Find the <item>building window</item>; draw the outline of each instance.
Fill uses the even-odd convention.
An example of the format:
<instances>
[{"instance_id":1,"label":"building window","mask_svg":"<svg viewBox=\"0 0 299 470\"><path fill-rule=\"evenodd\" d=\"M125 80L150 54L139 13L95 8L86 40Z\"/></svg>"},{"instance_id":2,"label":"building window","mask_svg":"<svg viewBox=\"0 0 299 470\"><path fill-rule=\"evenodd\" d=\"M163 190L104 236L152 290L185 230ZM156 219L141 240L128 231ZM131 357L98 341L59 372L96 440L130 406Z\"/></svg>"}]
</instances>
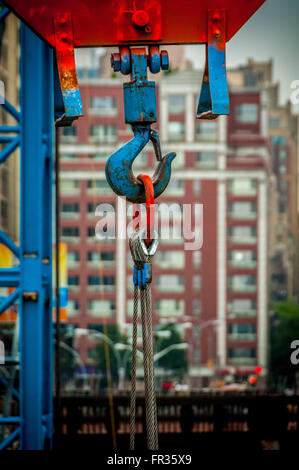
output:
<instances>
[{"instance_id":1,"label":"building window","mask_svg":"<svg viewBox=\"0 0 299 470\"><path fill-rule=\"evenodd\" d=\"M247 324L243 323L239 324L231 324L231 322L228 326L228 334L232 336L234 339L243 340L254 340L256 335L256 325L254 324Z\"/></svg>"},{"instance_id":2,"label":"building window","mask_svg":"<svg viewBox=\"0 0 299 470\"><path fill-rule=\"evenodd\" d=\"M167 292L183 292L184 290L184 278L183 276L175 275L160 275L155 277L155 285L157 290Z\"/></svg>"},{"instance_id":3,"label":"building window","mask_svg":"<svg viewBox=\"0 0 299 470\"><path fill-rule=\"evenodd\" d=\"M272 141L273 145L278 146L282 146L286 145L286 138L285 136L275 135L277 136L273 136Z\"/></svg>"},{"instance_id":4,"label":"building window","mask_svg":"<svg viewBox=\"0 0 299 470\"><path fill-rule=\"evenodd\" d=\"M204 152L199 152L195 153L195 165L200 168L203 169L215 169L217 165L217 153L215 152L203 151Z\"/></svg>"},{"instance_id":5,"label":"building window","mask_svg":"<svg viewBox=\"0 0 299 470\"><path fill-rule=\"evenodd\" d=\"M193 264L194 268L199 268L201 265L201 252L199 251L194 251L193 254Z\"/></svg>"},{"instance_id":6,"label":"building window","mask_svg":"<svg viewBox=\"0 0 299 470\"><path fill-rule=\"evenodd\" d=\"M193 183L193 191L194 195L199 195L201 192L201 181L199 180L194 180Z\"/></svg>"},{"instance_id":7,"label":"building window","mask_svg":"<svg viewBox=\"0 0 299 470\"><path fill-rule=\"evenodd\" d=\"M79 284L79 276L68 276L68 286L78 286Z\"/></svg>"},{"instance_id":8,"label":"building window","mask_svg":"<svg viewBox=\"0 0 299 470\"><path fill-rule=\"evenodd\" d=\"M229 214L231 218L238 219L255 219L256 217L256 203L252 202L238 202L240 201L236 202L229 203L228 208Z\"/></svg>"},{"instance_id":9,"label":"building window","mask_svg":"<svg viewBox=\"0 0 299 470\"><path fill-rule=\"evenodd\" d=\"M196 136L197 140L204 141L215 141L217 137L217 121L212 121L206 120L208 121L198 120L200 121L196 121Z\"/></svg>"},{"instance_id":10,"label":"building window","mask_svg":"<svg viewBox=\"0 0 299 470\"><path fill-rule=\"evenodd\" d=\"M68 300L68 311L71 310L79 310L80 306L80 304L78 300Z\"/></svg>"},{"instance_id":11,"label":"building window","mask_svg":"<svg viewBox=\"0 0 299 470\"><path fill-rule=\"evenodd\" d=\"M87 303L88 315L94 317L99 317L103 318L107 317L111 317L115 315L115 311L116 309L115 305L115 301L111 300L88 300Z\"/></svg>"},{"instance_id":12,"label":"building window","mask_svg":"<svg viewBox=\"0 0 299 470\"><path fill-rule=\"evenodd\" d=\"M257 123L258 119L258 105L253 103L250 103L246 104L241 104L237 105L236 113L237 121L241 123Z\"/></svg>"},{"instance_id":13,"label":"building window","mask_svg":"<svg viewBox=\"0 0 299 470\"><path fill-rule=\"evenodd\" d=\"M181 95L177 94L178 95L169 95L168 104L168 108L169 114L177 114L181 113L185 111L185 95Z\"/></svg>"},{"instance_id":14,"label":"building window","mask_svg":"<svg viewBox=\"0 0 299 470\"><path fill-rule=\"evenodd\" d=\"M201 313L201 301L199 299L195 299L193 302L193 313L195 316L199 316Z\"/></svg>"},{"instance_id":15,"label":"building window","mask_svg":"<svg viewBox=\"0 0 299 470\"><path fill-rule=\"evenodd\" d=\"M233 179L229 180L228 185L229 190L230 194L238 196L238 195L242 196L244 195L248 196L252 195L256 195L257 191L257 182L253 179L240 178L236 179Z\"/></svg>"},{"instance_id":16,"label":"building window","mask_svg":"<svg viewBox=\"0 0 299 470\"><path fill-rule=\"evenodd\" d=\"M61 208L61 212L64 213L78 213L79 211L79 204L77 203L62 203Z\"/></svg>"},{"instance_id":17,"label":"building window","mask_svg":"<svg viewBox=\"0 0 299 470\"><path fill-rule=\"evenodd\" d=\"M170 251L157 251L155 256L154 259L156 266L162 269L174 268L175 269L183 269L185 266L185 255L183 251L176 251L172 250Z\"/></svg>"},{"instance_id":18,"label":"building window","mask_svg":"<svg viewBox=\"0 0 299 470\"><path fill-rule=\"evenodd\" d=\"M229 257L230 265L234 267L237 267L252 268L256 266L256 264L257 255L256 251L250 250L233 250L229 252Z\"/></svg>"},{"instance_id":19,"label":"building window","mask_svg":"<svg viewBox=\"0 0 299 470\"><path fill-rule=\"evenodd\" d=\"M155 306L156 314L160 316L161 317L174 317L183 316L184 314L184 301L182 300L163 299L159 300L155 300Z\"/></svg>"},{"instance_id":20,"label":"building window","mask_svg":"<svg viewBox=\"0 0 299 470\"><path fill-rule=\"evenodd\" d=\"M76 264L80 259L80 255L78 251L68 251L67 256L67 264L71 266L72 264Z\"/></svg>"},{"instance_id":21,"label":"building window","mask_svg":"<svg viewBox=\"0 0 299 470\"><path fill-rule=\"evenodd\" d=\"M167 193L168 197L170 195L182 196L185 194L184 181L182 180L177 179L174 177L173 179L172 177L167 187Z\"/></svg>"},{"instance_id":22,"label":"building window","mask_svg":"<svg viewBox=\"0 0 299 470\"><path fill-rule=\"evenodd\" d=\"M80 232L78 227L62 227L61 233L62 231L62 237L79 237Z\"/></svg>"},{"instance_id":23,"label":"building window","mask_svg":"<svg viewBox=\"0 0 299 470\"><path fill-rule=\"evenodd\" d=\"M193 288L195 291L199 291L201 287L201 277L200 275L197 275L193 276Z\"/></svg>"},{"instance_id":24,"label":"building window","mask_svg":"<svg viewBox=\"0 0 299 470\"><path fill-rule=\"evenodd\" d=\"M90 136L95 140L107 143L112 142L116 142L117 138L116 125L112 124L108 125L91 125L90 130Z\"/></svg>"},{"instance_id":25,"label":"building window","mask_svg":"<svg viewBox=\"0 0 299 470\"><path fill-rule=\"evenodd\" d=\"M256 301L251 299L232 299L228 304L228 310L230 313L229 317L255 317L256 315Z\"/></svg>"},{"instance_id":26,"label":"building window","mask_svg":"<svg viewBox=\"0 0 299 470\"><path fill-rule=\"evenodd\" d=\"M106 193L109 192L111 193L111 189L109 185L106 180L102 179L104 180L87 180L87 188L90 189L99 189L102 193L102 191Z\"/></svg>"},{"instance_id":27,"label":"building window","mask_svg":"<svg viewBox=\"0 0 299 470\"><path fill-rule=\"evenodd\" d=\"M234 243L242 244L251 243L256 243L256 227L254 226L229 226L228 231L229 237L231 242Z\"/></svg>"},{"instance_id":28,"label":"building window","mask_svg":"<svg viewBox=\"0 0 299 470\"><path fill-rule=\"evenodd\" d=\"M62 141L66 142L69 141L76 141L77 137L77 127L75 126L67 126L62 128Z\"/></svg>"},{"instance_id":29,"label":"building window","mask_svg":"<svg viewBox=\"0 0 299 470\"><path fill-rule=\"evenodd\" d=\"M104 162L106 162L108 156L107 153L91 153L93 154L89 154L88 157L90 159L96 160Z\"/></svg>"},{"instance_id":30,"label":"building window","mask_svg":"<svg viewBox=\"0 0 299 470\"><path fill-rule=\"evenodd\" d=\"M107 116L116 115L117 111L116 98L112 96L90 96L90 113L96 115L103 115Z\"/></svg>"},{"instance_id":31,"label":"building window","mask_svg":"<svg viewBox=\"0 0 299 470\"><path fill-rule=\"evenodd\" d=\"M269 121L269 127L272 128L276 128L280 127L280 119L278 118L270 118Z\"/></svg>"},{"instance_id":32,"label":"building window","mask_svg":"<svg viewBox=\"0 0 299 470\"><path fill-rule=\"evenodd\" d=\"M64 160L73 160L77 158L77 154L63 153L61 155L61 159Z\"/></svg>"},{"instance_id":33,"label":"building window","mask_svg":"<svg viewBox=\"0 0 299 470\"><path fill-rule=\"evenodd\" d=\"M75 194L77 194L79 189L79 180L65 179L64 178L61 182L61 193L64 194L70 195Z\"/></svg>"},{"instance_id":34,"label":"building window","mask_svg":"<svg viewBox=\"0 0 299 470\"><path fill-rule=\"evenodd\" d=\"M256 287L257 282L256 277L255 275L233 275L228 277L228 285L230 290L234 292L255 292L257 285Z\"/></svg>"},{"instance_id":35,"label":"building window","mask_svg":"<svg viewBox=\"0 0 299 470\"><path fill-rule=\"evenodd\" d=\"M168 123L168 135L169 141L174 142L183 141L185 137L185 123L183 122L177 122L173 121Z\"/></svg>"},{"instance_id":36,"label":"building window","mask_svg":"<svg viewBox=\"0 0 299 470\"><path fill-rule=\"evenodd\" d=\"M228 351L228 357L231 358L255 358L256 356L256 350L253 348L229 348Z\"/></svg>"}]
</instances>

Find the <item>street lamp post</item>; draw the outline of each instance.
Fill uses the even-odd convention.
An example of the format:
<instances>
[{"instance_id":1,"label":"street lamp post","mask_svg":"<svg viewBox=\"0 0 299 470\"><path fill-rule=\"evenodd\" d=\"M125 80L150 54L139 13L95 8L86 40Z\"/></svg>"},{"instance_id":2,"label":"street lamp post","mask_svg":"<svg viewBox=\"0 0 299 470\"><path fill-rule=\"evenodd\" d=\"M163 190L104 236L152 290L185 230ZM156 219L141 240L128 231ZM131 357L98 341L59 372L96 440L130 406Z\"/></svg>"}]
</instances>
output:
<instances>
[{"instance_id":1,"label":"street lamp post","mask_svg":"<svg viewBox=\"0 0 299 470\"><path fill-rule=\"evenodd\" d=\"M112 349L116 359L117 364L118 378L118 390L124 390L125 370L126 370L125 365L126 365L127 357L122 359L119 351L127 349L126 345L122 343L114 343L108 336L103 333L93 329L89 329L77 328L74 333L79 336L82 335L86 335L90 334L91 335L99 338L107 343ZM127 356L126 354L123 356Z\"/></svg>"}]
</instances>

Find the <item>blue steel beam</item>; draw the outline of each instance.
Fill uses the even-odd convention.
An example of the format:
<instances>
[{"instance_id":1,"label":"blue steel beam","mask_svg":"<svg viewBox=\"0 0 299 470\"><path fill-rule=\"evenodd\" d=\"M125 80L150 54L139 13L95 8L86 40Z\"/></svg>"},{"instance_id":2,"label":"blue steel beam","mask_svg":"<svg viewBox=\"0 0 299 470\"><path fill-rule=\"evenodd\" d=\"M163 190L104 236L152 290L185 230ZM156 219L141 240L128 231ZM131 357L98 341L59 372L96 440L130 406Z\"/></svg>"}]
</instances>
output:
<instances>
[{"instance_id":1,"label":"blue steel beam","mask_svg":"<svg viewBox=\"0 0 299 470\"><path fill-rule=\"evenodd\" d=\"M21 429L19 426L18 428L14 430L11 434L0 443L0 451L3 450L10 444L19 436Z\"/></svg>"},{"instance_id":2,"label":"blue steel beam","mask_svg":"<svg viewBox=\"0 0 299 470\"><path fill-rule=\"evenodd\" d=\"M7 297L6 297L4 301L0 303L0 315L7 309L8 309L13 302L17 299L20 293L20 289L18 288L17 288Z\"/></svg>"},{"instance_id":3,"label":"blue steel beam","mask_svg":"<svg viewBox=\"0 0 299 470\"><path fill-rule=\"evenodd\" d=\"M17 258L19 258L20 252L19 247L4 233L1 229L0 232L0 242L7 246L6 247L10 249Z\"/></svg>"},{"instance_id":4,"label":"blue steel beam","mask_svg":"<svg viewBox=\"0 0 299 470\"><path fill-rule=\"evenodd\" d=\"M36 293L38 297L22 296L20 301L21 347L20 351L21 369L21 448L27 450L42 450L45 445L45 435L51 442L52 434L51 418L46 421L46 433L43 428L43 416L52 417L52 378L53 374L52 337L52 307L51 294L52 248L51 203L53 158L52 153L53 101L53 89L52 50L25 26L21 25L21 123L22 127L21 138L21 238L20 243L21 287L22 293Z\"/></svg>"}]
</instances>

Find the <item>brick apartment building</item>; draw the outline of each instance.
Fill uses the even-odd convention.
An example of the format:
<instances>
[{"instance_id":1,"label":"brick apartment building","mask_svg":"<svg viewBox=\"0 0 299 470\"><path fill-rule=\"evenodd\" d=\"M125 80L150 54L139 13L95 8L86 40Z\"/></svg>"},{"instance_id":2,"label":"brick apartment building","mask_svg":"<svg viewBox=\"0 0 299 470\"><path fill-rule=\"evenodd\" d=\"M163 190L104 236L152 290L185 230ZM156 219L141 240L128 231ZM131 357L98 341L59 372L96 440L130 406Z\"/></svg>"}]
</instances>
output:
<instances>
[{"instance_id":1,"label":"brick apartment building","mask_svg":"<svg viewBox=\"0 0 299 470\"><path fill-rule=\"evenodd\" d=\"M269 116L268 95L262 87L230 86L231 113L229 117L220 117L215 121L196 121L195 114L201 80L201 72L192 70L185 70L161 76L157 82L158 122L156 127L159 132L163 154L172 151L176 152L171 183L158 202L169 204L203 203L203 247L199 250L184 250L184 239L162 240L154 258L153 301L153 315L155 326L174 321L188 343L189 377L191 383L207 384L216 377L227 375L247 376L258 365L267 368L268 322L268 283L269 235L272 229L271 202L273 198L273 176L268 126ZM117 147L131 138L132 132L124 122L122 80L118 78L82 78L80 84L85 116L71 128L65 128L61 140L62 240L68 243L69 295L68 322L81 328L101 328L102 322L116 323L130 334L132 314L132 265L127 242L121 239L96 241L95 226L99 219L95 215L95 207L102 202L113 204L116 209L118 223L126 224L126 213L105 180L104 169L107 158ZM149 143L134 164L135 173L152 172L155 164L153 150ZM94 344L83 337L80 341L80 354L86 364L92 364L90 352ZM179 220L179 212L173 215L173 225Z\"/></svg>"}]
</instances>

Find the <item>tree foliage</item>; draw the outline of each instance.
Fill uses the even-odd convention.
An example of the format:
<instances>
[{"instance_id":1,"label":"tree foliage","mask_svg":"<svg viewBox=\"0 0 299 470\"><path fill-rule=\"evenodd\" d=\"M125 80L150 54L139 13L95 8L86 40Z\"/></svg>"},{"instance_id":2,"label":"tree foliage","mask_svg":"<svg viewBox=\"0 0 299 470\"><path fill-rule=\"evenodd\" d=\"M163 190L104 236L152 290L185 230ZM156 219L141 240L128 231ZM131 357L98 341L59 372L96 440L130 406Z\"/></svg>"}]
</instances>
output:
<instances>
[{"instance_id":1,"label":"tree foliage","mask_svg":"<svg viewBox=\"0 0 299 470\"><path fill-rule=\"evenodd\" d=\"M182 375L187 372L188 364L186 358L186 351L182 350L173 350L164 356L158 361L158 365L163 368L171 370ZM167 330L171 332L170 338L157 339L155 343L158 347L156 352L161 351L171 345L180 343L184 342L182 337L175 324L167 324L158 330L160 331Z\"/></svg>"},{"instance_id":2,"label":"tree foliage","mask_svg":"<svg viewBox=\"0 0 299 470\"><path fill-rule=\"evenodd\" d=\"M280 390L283 387L294 387L296 383L296 373L298 373L298 366L292 364L290 360L291 350L290 346L293 340L299 339L299 306L292 301L287 301L283 302L280 302L275 305L275 311L271 321L270 334L270 372L269 376L271 385Z\"/></svg>"}]
</instances>

